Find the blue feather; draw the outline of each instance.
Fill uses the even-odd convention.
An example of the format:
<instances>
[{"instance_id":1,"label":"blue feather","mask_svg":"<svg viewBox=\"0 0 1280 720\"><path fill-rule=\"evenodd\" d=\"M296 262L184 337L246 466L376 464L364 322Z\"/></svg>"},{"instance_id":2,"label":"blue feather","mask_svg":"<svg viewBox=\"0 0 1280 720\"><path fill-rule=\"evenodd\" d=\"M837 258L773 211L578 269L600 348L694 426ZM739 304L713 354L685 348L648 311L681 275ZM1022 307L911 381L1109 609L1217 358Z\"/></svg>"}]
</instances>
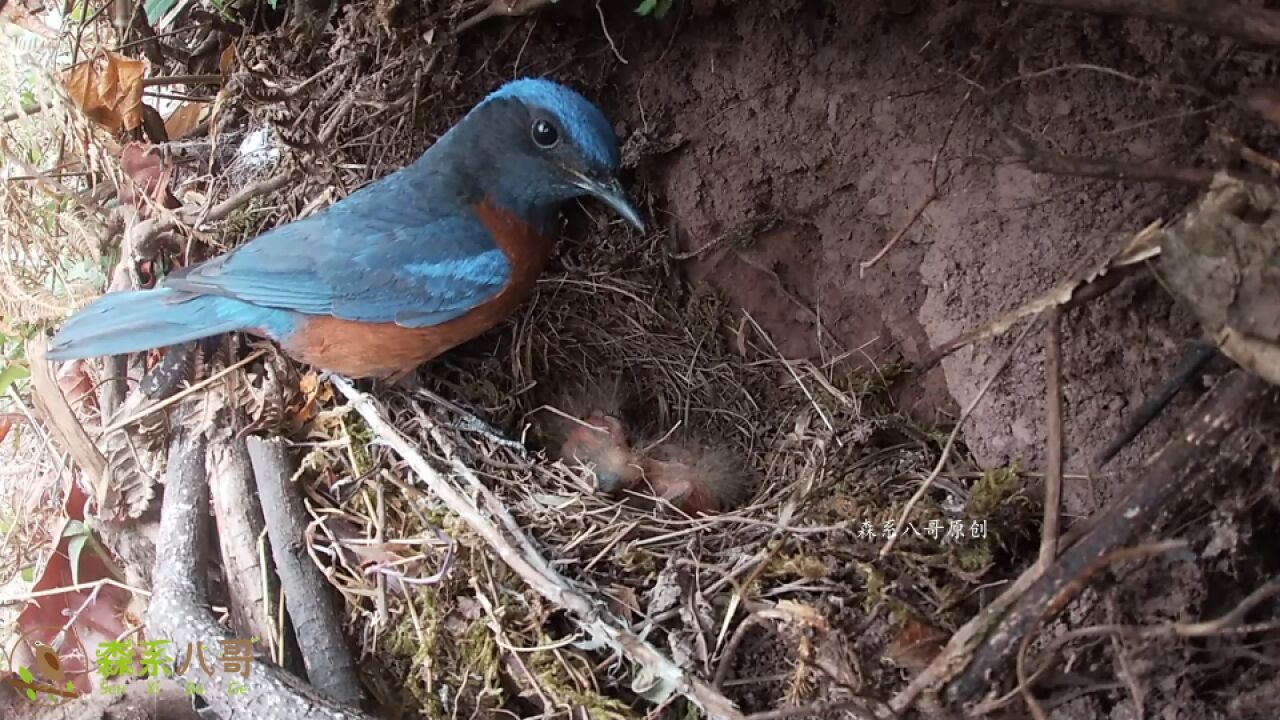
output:
<instances>
[{"instance_id":1,"label":"blue feather","mask_svg":"<svg viewBox=\"0 0 1280 720\"><path fill-rule=\"evenodd\" d=\"M237 330L259 329L274 338L281 338L296 327L295 316L285 311L268 309L224 297L197 295L162 289L110 293L99 298L67 321L54 336L47 357L55 361L106 355L118 355L174 345Z\"/></svg>"}]
</instances>

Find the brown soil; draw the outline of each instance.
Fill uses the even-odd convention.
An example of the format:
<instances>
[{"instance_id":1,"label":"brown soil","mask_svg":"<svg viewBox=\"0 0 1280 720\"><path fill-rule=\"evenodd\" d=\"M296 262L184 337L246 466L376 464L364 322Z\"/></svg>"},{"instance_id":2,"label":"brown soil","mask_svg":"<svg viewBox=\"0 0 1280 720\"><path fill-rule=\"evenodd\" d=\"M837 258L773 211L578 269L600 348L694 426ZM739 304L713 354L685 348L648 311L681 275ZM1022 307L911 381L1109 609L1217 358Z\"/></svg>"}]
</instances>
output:
<instances>
[{"instance_id":1,"label":"brown soil","mask_svg":"<svg viewBox=\"0 0 1280 720\"><path fill-rule=\"evenodd\" d=\"M1187 116L1189 95L1078 69L1017 82L1018 74L1085 62L1171 83L1200 80L1186 68L1211 68L1223 45L1166 27L1053 13L996 14L963 4L896 17L878 3L813 4L781 16L775 5L740 5L695 19L667 43L628 43L629 66L618 71L618 102L630 130L642 121L662 132L683 134L684 145L648 168L667 223L685 250L697 249L753 220L773 227L746 242L725 241L688 264L694 282L710 281L772 334L784 356L816 358L853 350L877 365L919 361L929 349L1049 289L1145 224L1179 207L1190 195L1181 189L1038 175L1007 161L991 110L998 106L1047 147L1064 153L1190 164L1200 155L1206 115ZM1069 470L1077 470L1118 431L1119 422L1169 372L1194 328L1150 280L1133 283L1067 320L1065 380ZM1037 467L1043 458L1043 354L1038 338L1030 342L974 414L964 436L981 465ZM1005 343L988 343L957 353L931 374L902 383L900 408L929 423L970 402L1005 351ZM907 223L928 192L935 155L940 192L893 250L863 274L859 267ZM1140 461L1168 435L1168 421L1149 429L1117 462ZM1104 498L1078 487L1068 493L1072 512L1086 512ZM1012 83L996 102L981 101L970 80L988 87ZM1171 116L1175 118L1126 131L1124 127Z\"/></svg>"}]
</instances>

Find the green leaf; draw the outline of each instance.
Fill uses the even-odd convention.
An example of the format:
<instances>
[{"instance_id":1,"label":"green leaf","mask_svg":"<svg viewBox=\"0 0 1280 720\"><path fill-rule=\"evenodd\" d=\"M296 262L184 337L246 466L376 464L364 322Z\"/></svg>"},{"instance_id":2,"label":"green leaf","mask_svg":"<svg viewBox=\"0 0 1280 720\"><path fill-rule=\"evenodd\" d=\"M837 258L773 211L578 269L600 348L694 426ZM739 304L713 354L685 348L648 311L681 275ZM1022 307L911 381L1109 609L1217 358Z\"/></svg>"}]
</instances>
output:
<instances>
[{"instance_id":1,"label":"green leaf","mask_svg":"<svg viewBox=\"0 0 1280 720\"><path fill-rule=\"evenodd\" d=\"M657 8L659 0L642 0L641 4L636 8L635 12L640 15L645 16L650 15Z\"/></svg>"},{"instance_id":2,"label":"green leaf","mask_svg":"<svg viewBox=\"0 0 1280 720\"><path fill-rule=\"evenodd\" d=\"M19 667L19 675L22 680L28 684L33 682L34 677L30 670L24 666Z\"/></svg>"},{"instance_id":3,"label":"green leaf","mask_svg":"<svg viewBox=\"0 0 1280 720\"><path fill-rule=\"evenodd\" d=\"M22 568L20 572L24 582L33 583L35 579L35 569L34 565L29 565Z\"/></svg>"},{"instance_id":4,"label":"green leaf","mask_svg":"<svg viewBox=\"0 0 1280 720\"><path fill-rule=\"evenodd\" d=\"M144 7L148 22L153 25L164 15L177 4L177 0L147 0Z\"/></svg>"},{"instance_id":5,"label":"green leaf","mask_svg":"<svg viewBox=\"0 0 1280 720\"><path fill-rule=\"evenodd\" d=\"M84 547L90 538L88 534L83 534L72 537L69 544L69 552L72 577L72 581L74 585L79 585L80 581L78 576L79 572L79 560Z\"/></svg>"},{"instance_id":6,"label":"green leaf","mask_svg":"<svg viewBox=\"0 0 1280 720\"><path fill-rule=\"evenodd\" d=\"M30 372L25 366L14 364L10 364L0 372L0 395L7 393L9 388L16 382L25 379L30 376Z\"/></svg>"}]
</instances>

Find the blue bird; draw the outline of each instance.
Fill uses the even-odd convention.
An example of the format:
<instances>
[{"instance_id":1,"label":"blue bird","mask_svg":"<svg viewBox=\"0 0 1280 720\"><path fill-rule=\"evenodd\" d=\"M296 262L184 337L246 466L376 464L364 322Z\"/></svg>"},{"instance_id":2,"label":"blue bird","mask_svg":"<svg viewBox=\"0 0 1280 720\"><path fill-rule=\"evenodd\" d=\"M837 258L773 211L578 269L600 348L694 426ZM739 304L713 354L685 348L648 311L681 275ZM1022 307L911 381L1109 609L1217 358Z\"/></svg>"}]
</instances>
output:
<instances>
[{"instance_id":1,"label":"blue bird","mask_svg":"<svg viewBox=\"0 0 1280 720\"><path fill-rule=\"evenodd\" d=\"M58 360L131 353L239 330L273 339L293 358L350 377L398 378L452 348L493 328L529 296L554 245L553 223L562 204L585 195L598 198L643 232L645 224L618 182L619 156L616 136L603 113L580 94L546 79L521 79L506 83L490 94L410 165L366 186L315 215L272 229L229 253L170 274L154 289L106 294L68 319L51 340L48 358Z\"/></svg>"}]
</instances>

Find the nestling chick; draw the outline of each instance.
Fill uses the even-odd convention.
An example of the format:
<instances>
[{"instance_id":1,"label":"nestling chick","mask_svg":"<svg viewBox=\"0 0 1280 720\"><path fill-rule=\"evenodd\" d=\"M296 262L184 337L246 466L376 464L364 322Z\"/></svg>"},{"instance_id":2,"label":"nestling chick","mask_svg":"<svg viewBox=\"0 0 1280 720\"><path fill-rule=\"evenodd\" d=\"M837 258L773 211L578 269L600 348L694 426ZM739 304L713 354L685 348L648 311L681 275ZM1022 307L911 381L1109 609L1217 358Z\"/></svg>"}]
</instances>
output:
<instances>
[{"instance_id":1,"label":"nestling chick","mask_svg":"<svg viewBox=\"0 0 1280 720\"><path fill-rule=\"evenodd\" d=\"M564 415L546 412L545 431L548 448L552 455L570 464L579 464L590 469L595 476L597 493L613 493L636 486L642 481L642 471L639 460L630 444L625 426L620 418L623 401L621 385L616 381L602 381L584 384L558 403Z\"/></svg>"},{"instance_id":2,"label":"nestling chick","mask_svg":"<svg viewBox=\"0 0 1280 720\"><path fill-rule=\"evenodd\" d=\"M689 515L721 513L734 508L749 498L754 485L751 474L740 458L724 450L689 441L678 442L668 441L657 446L643 456L640 461L644 478L654 493Z\"/></svg>"}]
</instances>

